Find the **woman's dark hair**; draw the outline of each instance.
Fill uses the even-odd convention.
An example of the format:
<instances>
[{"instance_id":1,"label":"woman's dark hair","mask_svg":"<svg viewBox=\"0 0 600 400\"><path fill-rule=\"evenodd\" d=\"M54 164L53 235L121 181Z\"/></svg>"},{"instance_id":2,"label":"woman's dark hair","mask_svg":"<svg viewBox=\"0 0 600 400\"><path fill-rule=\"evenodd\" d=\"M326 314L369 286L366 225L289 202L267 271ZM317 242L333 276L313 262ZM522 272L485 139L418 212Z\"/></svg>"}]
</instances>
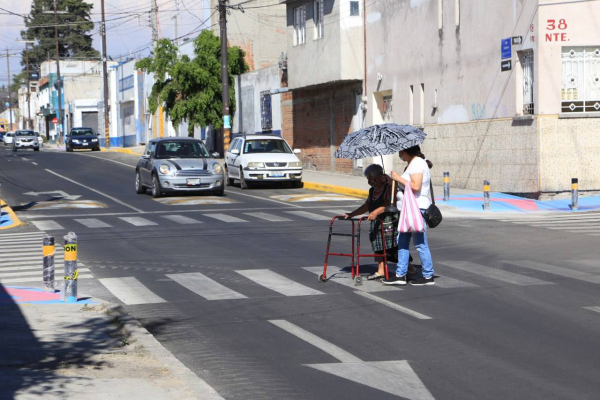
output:
<instances>
[{"instance_id":1,"label":"woman's dark hair","mask_svg":"<svg viewBox=\"0 0 600 400\"><path fill-rule=\"evenodd\" d=\"M420 145L416 145L407 149L401 150L403 151L411 156L417 156L421 158L426 160L428 167L431 169L433 166L432 162L426 159L424 154L421 151Z\"/></svg>"},{"instance_id":2,"label":"woman's dark hair","mask_svg":"<svg viewBox=\"0 0 600 400\"><path fill-rule=\"evenodd\" d=\"M364 176L368 178L373 177L371 178L375 178L384 174L383 167L377 164L370 164L364 171Z\"/></svg>"}]
</instances>

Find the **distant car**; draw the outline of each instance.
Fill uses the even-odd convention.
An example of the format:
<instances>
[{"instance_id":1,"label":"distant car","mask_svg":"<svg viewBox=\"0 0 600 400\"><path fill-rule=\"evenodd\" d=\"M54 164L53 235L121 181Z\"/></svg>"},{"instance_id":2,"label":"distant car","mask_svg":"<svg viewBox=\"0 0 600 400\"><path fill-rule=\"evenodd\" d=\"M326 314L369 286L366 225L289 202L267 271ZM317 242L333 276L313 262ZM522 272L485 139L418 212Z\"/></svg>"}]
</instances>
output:
<instances>
[{"instance_id":1,"label":"distant car","mask_svg":"<svg viewBox=\"0 0 600 400\"><path fill-rule=\"evenodd\" d=\"M145 193L147 188L152 189L152 196L157 198L168 192L209 192L220 196L224 194L224 179L223 166L213 158L219 157L218 153L210 154L201 140L189 138L160 138L149 141L143 154L136 167L135 187L136 193L141 194Z\"/></svg>"},{"instance_id":2,"label":"distant car","mask_svg":"<svg viewBox=\"0 0 600 400\"><path fill-rule=\"evenodd\" d=\"M4 135L4 144L5 146L12 145L12 144L14 140L14 132L9 132Z\"/></svg>"},{"instance_id":3,"label":"distant car","mask_svg":"<svg viewBox=\"0 0 600 400\"><path fill-rule=\"evenodd\" d=\"M227 184L232 186L235 180L239 180L242 189L246 189L254 182L291 182L294 187L298 188L302 187L302 164L295 154L301 153L299 149L293 151L284 139L278 136L253 134L234 138L225 156Z\"/></svg>"},{"instance_id":4,"label":"distant car","mask_svg":"<svg viewBox=\"0 0 600 400\"><path fill-rule=\"evenodd\" d=\"M41 147L43 147L44 143L44 135L40 135L40 133L39 132L35 132L37 138L38 138L40 148Z\"/></svg>"},{"instance_id":5,"label":"distant car","mask_svg":"<svg viewBox=\"0 0 600 400\"><path fill-rule=\"evenodd\" d=\"M39 151L39 142L37 137L34 131L30 130L17 130L14 134L13 146L12 151L15 152L19 149L24 149L28 148L35 151Z\"/></svg>"},{"instance_id":6,"label":"distant car","mask_svg":"<svg viewBox=\"0 0 600 400\"><path fill-rule=\"evenodd\" d=\"M72 128L65 138L66 150L67 152L71 152L75 149L90 149L93 151L100 151L100 143L98 138L98 134L91 128L81 127L83 128Z\"/></svg>"},{"instance_id":7,"label":"distant car","mask_svg":"<svg viewBox=\"0 0 600 400\"><path fill-rule=\"evenodd\" d=\"M4 140L4 138L5 132L0 132L0 141L3 142Z\"/></svg>"}]
</instances>

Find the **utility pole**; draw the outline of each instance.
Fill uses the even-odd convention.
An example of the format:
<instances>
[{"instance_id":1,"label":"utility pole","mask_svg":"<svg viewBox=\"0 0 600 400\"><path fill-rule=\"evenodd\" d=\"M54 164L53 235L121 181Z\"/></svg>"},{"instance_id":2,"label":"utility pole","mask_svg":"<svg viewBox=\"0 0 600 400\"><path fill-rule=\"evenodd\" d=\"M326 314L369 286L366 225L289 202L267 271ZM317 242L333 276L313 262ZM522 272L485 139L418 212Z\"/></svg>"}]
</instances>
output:
<instances>
[{"instance_id":1,"label":"utility pole","mask_svg":"<svg viewBox=\"0 0 600 400\"><path fill-rule=\"evenodd\" d=\"M229 149L231 130L231 119L229 105L228 61L227 44L227 21L226 17L227 13L227 0L219 0L220 26L221 51L222 85L223 121L223 151L225 152Z\"/></svg>"},{"instance_id":2,"label":"utility pole","mask_svg":"<svg viewBox=\"0 0 600 400\"><path fill-rule=\"evenodd\" d=\"M158 41L158 17L157 12L158 14L158 8L157 1L155 0L151 0L151 21L152 33L153 49L155 49Z\"/></svg>"},{"instance_id":3,"label":"utility pole","mask_svg":"<svg viewBox=\"0 0 600 400\"><path fill-rule=\"evenodd\" d=\"M102 20L100 29L102 38L102 55L103 71L104 93L104 116L105 138L105 148L110 148L110 133L109 126L110 122L109 115L109 91L108 82L107 59L106 31L105 20L105 9L104 0L101 0L101 16Z\"/></svg>"},{"instance_id":4,"label":"utility pole","mask_svg":"<svg viewBox=\"0 0 600 400\"><path fill-rule=\"evenodd\" d=\"M13 123L12 110L11 86L10 65L9 51L7 47L6 52L7 65L8 85L8 96L9 112L9 116L10 126L9 130L13 130L12 127Z\"/></svg>"},{"instance_id":5,"label":"utility pole","mask_svg":"<svg viewBox=\"0 0 600 400\"><path fill-rule=\"evenodd\" d=\"M178 0L175 0L176 13L174 17L171 18L175 20L174 29L174 43L177 47L179 42L178 35L178 19L179 11Z\"/></svg>"}]
</instances>

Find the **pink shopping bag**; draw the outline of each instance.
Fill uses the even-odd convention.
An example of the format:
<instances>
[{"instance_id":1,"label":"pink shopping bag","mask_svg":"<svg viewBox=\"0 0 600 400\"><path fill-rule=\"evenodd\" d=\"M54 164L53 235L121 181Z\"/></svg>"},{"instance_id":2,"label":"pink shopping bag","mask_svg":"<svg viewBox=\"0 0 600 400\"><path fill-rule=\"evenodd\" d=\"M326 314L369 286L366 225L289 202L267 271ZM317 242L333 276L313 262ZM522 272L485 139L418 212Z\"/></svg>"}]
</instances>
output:
<instances>
[{"instance_id":1,"label":"pink shopping bag","mask_svg":"<svg viewBox=\"0 0 600 400\"><path fill-rule=\"evenodd\" d=\"M410 181L405 184L404 196L401 209L398 230L400 233L417 232L424 232L425 228L424 220L418 206L416 199L412 190L410 187Z\"/></svg>"}]
</instances>

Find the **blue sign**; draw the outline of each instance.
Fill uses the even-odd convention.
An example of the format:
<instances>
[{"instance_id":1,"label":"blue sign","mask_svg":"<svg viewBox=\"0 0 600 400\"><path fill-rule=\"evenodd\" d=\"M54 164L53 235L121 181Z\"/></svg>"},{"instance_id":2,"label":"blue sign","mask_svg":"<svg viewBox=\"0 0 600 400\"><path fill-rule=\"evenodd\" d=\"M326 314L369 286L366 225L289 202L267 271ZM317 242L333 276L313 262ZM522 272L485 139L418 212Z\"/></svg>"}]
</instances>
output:
<instances>
[{"instance_id":1,"label":"blue sign","mask_svg":"<svg viewBox=\"0 0 600 400\"><path fill-rule=\"evenodd\" d=\"M507 59L512 58L512 43L511 45L512 40L511 38L501 39L501 59Z\"/></svg>"},{"instance_id":2,"label":"blue sign","mask_svg":"<svg viewBox=\"0 0 600 400\"><path fill-rule=\"evenodd\" d=\"M227 115L225 115L223 116L224 124L224 128L227 129L231 129L231 116Z\"/></svg>"}]
</instances>

